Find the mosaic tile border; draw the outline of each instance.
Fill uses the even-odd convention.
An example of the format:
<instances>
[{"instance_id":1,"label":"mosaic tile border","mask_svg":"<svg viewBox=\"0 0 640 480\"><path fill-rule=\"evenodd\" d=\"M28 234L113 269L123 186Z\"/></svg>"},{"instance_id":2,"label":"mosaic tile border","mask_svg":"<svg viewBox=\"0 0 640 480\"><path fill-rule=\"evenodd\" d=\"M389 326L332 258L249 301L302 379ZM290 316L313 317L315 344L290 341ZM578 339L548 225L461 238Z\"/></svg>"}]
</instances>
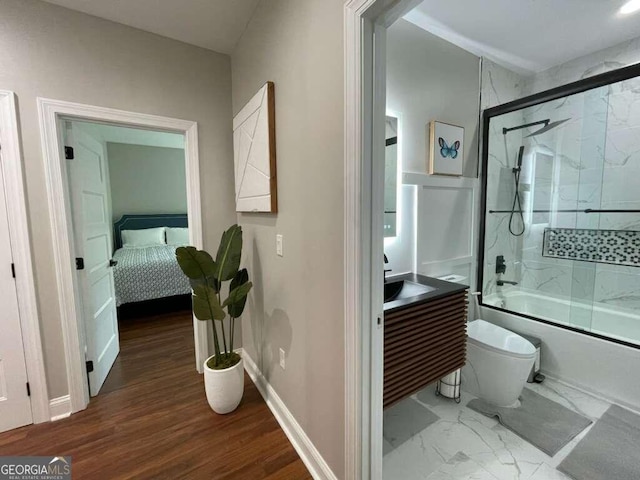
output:
<instances>
[{"instance_id":1,"label":"mosaic tile border","mask_svg":"<svg viewBox=\"0 0 640 480\"><path fill-rule=\"evenodd\" d=\"M640 231L557 228L545 228L544 233L542 257L546 257L629 266L640 267Z\"/></svg>"}]
</instances>

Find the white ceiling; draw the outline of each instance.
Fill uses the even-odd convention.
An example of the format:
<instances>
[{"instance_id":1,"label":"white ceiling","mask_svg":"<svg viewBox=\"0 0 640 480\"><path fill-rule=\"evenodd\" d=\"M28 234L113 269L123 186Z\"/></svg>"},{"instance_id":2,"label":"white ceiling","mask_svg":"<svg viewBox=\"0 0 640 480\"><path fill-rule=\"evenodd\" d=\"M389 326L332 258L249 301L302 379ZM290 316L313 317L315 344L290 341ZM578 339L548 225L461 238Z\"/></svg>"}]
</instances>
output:
<instances>
[{"instance_id":1,"label":"white ceiling","mask_svg":"<svg viewBox=\"0 0 640 480\"><path fill-rule=\"evenodd\" d=\"M259 0L44 0L51 3L140 29L187 43L223 53L230 54L244 31Z\"/></svg>"},{"instance_id":2,"label":"white ceiling","mask_svg":"<svg viewBox=\"0 0 640 480\"><path fill-rule=\"evenodd\" d=\"M79 124L82 130L97 140L107 142L149 146L184 149L184 136L181 134L118 126L90 122L74 121L73 124Z\"/></svg>"},{"instance_id":3,"label":"white ceiling","mask_svg":"<svg viewBox=\"0 0 640 480\"><path fill-rule=\"evenodd\" d=\"M640 37L640 11L624 16L617 12L626 0L425 0L404 18L432 33L477 55L486 57L518 72L527 74L538 72L581 56L598 51L636 37Z\"/></svg>"}]
</instances>

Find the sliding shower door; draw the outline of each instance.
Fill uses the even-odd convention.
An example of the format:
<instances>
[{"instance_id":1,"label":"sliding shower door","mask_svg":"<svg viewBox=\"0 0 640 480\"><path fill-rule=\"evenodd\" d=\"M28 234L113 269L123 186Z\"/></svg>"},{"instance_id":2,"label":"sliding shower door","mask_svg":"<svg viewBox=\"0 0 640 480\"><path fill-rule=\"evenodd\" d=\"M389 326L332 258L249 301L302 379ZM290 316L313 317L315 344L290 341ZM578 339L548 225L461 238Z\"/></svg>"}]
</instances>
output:
<instances>
[{"instance_id":1,"label":"sliding shower door","mask_svg":"<svg viewBox=\"0 0 640 480\"><path fill-rule=\"evenodd\" d=\"M640 344L640 82L635 78L609 83L598 75L592 85L576 84L567 87L566 96L556 90L487 110L484 114L483 157L484 210L482 244L482 301L484 305L631 344ZM640 74L640 66L628 74Z\"/></svg>"}]
</instances>

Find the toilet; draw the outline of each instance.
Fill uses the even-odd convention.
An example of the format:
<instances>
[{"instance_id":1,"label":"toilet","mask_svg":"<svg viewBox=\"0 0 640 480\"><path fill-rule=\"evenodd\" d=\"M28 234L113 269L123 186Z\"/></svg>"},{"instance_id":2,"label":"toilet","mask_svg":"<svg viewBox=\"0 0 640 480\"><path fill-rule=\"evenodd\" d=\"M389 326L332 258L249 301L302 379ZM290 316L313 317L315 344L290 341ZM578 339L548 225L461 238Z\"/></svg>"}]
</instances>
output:
<instances>
[{"instance_id":1,"label":"toilet","mask_svg":"<svg viewBox=\"0 0 640 480\"><path fill-rule=\"evenodd\" d=\"M467 333L467 362L462 371L462 389L471 394L497 406L504 407L515 407L519 405L519 397L534 363L536 356L536 349L529 341L515 333L481 319L468 323Z\"/></svg>"}]
</instances>

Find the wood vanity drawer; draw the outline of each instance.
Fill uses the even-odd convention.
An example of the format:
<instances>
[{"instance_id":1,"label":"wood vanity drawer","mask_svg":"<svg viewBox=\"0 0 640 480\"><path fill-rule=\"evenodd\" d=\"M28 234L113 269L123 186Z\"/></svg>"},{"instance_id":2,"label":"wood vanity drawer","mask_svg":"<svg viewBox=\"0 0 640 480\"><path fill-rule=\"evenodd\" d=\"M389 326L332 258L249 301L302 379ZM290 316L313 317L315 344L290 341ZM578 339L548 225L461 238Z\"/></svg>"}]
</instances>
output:
<instances>
[{"instance_id":1,"label":"wood vanity drawer","mask_svg":"<svg viewBox=\"0 0 640 480\"><path fill-rule=\"evenodd\" d=\"M383 404L385 409L421 389L465 365L466 345L467 291L462 291L431 301L398 309L386 314L384 320L384 393Z\"/></svg>"}]
</instances>

